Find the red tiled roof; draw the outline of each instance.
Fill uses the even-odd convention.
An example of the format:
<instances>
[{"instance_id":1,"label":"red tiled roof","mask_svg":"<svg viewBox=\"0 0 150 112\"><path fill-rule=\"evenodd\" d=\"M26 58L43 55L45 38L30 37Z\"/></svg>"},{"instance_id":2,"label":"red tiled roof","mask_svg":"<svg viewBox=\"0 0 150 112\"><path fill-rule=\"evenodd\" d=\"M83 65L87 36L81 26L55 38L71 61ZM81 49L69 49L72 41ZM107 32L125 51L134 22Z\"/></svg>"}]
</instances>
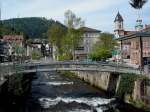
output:
<instances>
[{"instance_id":1,"label":"red tiled roof","mask_svg":"<svg viewBox=\"0 0 150 112\"><path fill-rule=\"evenodd\" d=\"M4 37L3 35L3 40L23 40L23 35L5 35Z\"/></svg>"},{"instance_id":2,"label":"red tiled roof","mask_svg":"<svg viewBox=\"0 0 150 112\"><path fill-rule=\"evenodd\" d=\"M130 35L136 33L138 31L126 31L125 30L124 35Z\"/></svg>"}]
</instances>

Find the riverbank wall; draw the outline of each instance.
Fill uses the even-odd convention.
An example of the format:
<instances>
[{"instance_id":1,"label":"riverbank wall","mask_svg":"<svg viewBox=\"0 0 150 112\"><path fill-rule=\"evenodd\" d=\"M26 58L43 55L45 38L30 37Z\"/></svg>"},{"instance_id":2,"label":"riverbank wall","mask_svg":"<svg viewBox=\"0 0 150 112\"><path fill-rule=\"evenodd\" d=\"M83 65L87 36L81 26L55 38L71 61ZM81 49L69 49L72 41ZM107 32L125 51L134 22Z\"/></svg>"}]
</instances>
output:
<instances>
[{"instance_id":1,"label":"riverbank wall","mask_svg":"<svg viewBox=\"0 0 150 112\"><path fill-rule=\"evenodd\" d=\"M19 109L19 108L24 102L26 98L30 92L31 88L31 83L33 78L33 74L27 74L17 73L10 76L6 76L4 79L5 81L2 85L1 83L0 90L0 106L3 107L7 107L3 110L8 111L10 111L11 108L12 107L14 111L14 108ZM6 108L9 107L10 107L10 108Z\"/></svg>"},{"instance_id":2,"label":"riverbank wall","mask_svg":"<svg viewBox=\"0 0 150 112\"><path fill-rule=\"evenodd\" d=\"M119 79L119 74L107 72L103 72L91 71L86 72L88 71L78 71L80 72L76 71L78 72L74 72L77 77L83 80L91 85L99 88L103 90L112 94L115 94L116 90L116 86L119 84L117 84Z\"/></svg>"},{"instance_id":3,"label":"riverbank wall","mask_svg":"<svg viewBox=\"0 0 150 112\"><path fill-rule=\"evenodd\" d=\"M116 97L121 99L128 103L131 103L136 106L140 108L143 108L150 107L150 80L142 76L140 76L133 74L123 74L107 72L89 71L74 71L73 73L79 78L83 80L91 85L101 89L109 93L110 93Z\"/></svg>"}]
</instances>

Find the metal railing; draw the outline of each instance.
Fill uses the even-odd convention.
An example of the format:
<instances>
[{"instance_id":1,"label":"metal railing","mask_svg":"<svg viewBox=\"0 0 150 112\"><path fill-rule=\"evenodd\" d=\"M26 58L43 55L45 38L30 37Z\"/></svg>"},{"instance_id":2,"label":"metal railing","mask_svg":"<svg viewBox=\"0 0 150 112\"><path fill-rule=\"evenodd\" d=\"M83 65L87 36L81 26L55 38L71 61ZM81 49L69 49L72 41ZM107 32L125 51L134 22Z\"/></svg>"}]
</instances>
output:
<instances>
[{"instance_id":1,"label":"metal railing","mask_svg":"<svg viewBox=\"0 0 150 112\"><path fill-rule=\"evenodd\" d=\"M66 64L60 63L55 63L53 64L11 64L7 65L3 64L0 64L0 77L4 77L10 75L14 73L20 73L25 71L27 72L34 71L36 72L41 70L41 71L45 69L46 70L69 70L67 71L75 70L77 71L82 70L101 71L121 73L128 73L142 75L141 71L140 70L129 67L126 67L106 64L94 64L96 63L91 64L75 63L64 63Z\"/></svg>"}]
</instances>

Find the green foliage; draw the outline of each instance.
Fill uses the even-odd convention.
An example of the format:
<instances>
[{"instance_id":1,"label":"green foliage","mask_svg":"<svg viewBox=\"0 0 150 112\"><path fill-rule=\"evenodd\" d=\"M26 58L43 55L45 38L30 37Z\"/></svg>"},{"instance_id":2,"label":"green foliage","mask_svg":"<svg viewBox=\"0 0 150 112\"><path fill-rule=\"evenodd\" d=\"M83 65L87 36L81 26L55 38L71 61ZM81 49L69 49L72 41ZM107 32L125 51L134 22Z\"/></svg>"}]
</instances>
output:
<instances>
[{"instance_id":1,"label":"green foliage","mask_svg":"<svg viewBox=\"0 0 150 112\"><path fill-rule=\"evenodd\" d=\"M23 55L25 52L25 48L24 48L17 44L15 44L14 49L15 53L18 55Z\"/></svg>"},{"instance_id":2,"label":"green foliage","mask_svg":"<svg viewBox=\"0 0 150 112\"><path fill-rule=\"evenodd\" d=\"M49 40L56 49L56 54L59 58L59 60L69 60L73 58L73 55L77 46L78 46L82 39L82 34L83 34L81 29L80 29L82 25L83 27L84 22L71 11L66 11L65 14L65 21L67 28L67 30L63 27L57 24L54 24L49 28L48 33Z\"/></svg>"},{"instance_id":3,"label":"green foliage","mask_svg":"<svg viewBox=\"0 0 150 112\"><path fill-rule=\"evenodd\" d=\"M7 27L1 23L0 24L0 37L1 39L4 35L15 34L21 34L18 32L14 32L13 29L12 29L9 27Z\"/></svg>"},{"instance_id":4,"label":"green foliage","mask_svg":"<svg viewBox=\"0 0 150 112\"><path fill-rule=\"evenodd\" d=\"M55 21L51 19L52 20L48 20L44 18L36 17L31 17L29 18L18 18L6 20L3 21L3 25L6 29L10 29L12 33L15 32L19 33L23 33L27 38L47 38L47 32L50 27L54 24L56 24L62 26L65 30L66 28L66 27L57 21L55 23Z\"/></svg>"},{"instance_id":5,"label":"green foliage","mask_svg":"<svg viewBox=\"0 0 150 112\"><path fill-rule=\"evenodd\" d=\"M126 94L130 94L131 95L133 91L134 83L138 76L137 76L134 74L122 74L121 77L120 84L117 92L117 96L120 98L124 98L125 93Z\"/></svg>"},{"instance_id":6,"label":"green foliage","mask_svg":"<svg viewBox=\"0 0 150 112\"><path fill-rule=\"evenodd\" d=\"M57 51L59 55L61 55L63 51L62 50L62 46L63 42L62 44L65 35L66 33L66 32L63 27L57 24L54 24L49 28L48 33L48 38L50 43L57 48Z\"/></svg>"},{"instance_id":7,"label":"green foliage","mask_svg":"<svg viewBox=\"0 0 150 112\"><path fill-rule=\"evenodd\" d=\"M82 37L80 36L82 36L82 32L78 29L68 29L68 32L64 38L62 42L63 47L62 45L63 50L62 48L64 54L71 55L73 56L76 48L78 47L80 42L82 41Z\"/></svg>"},{"instance_id":8,"label":"green foliage","mask_svg":"<svg viewBox=\"0 0 150 112\"><path fill-rule=\"evenodd\" d=\"M117 44L116 39L115 41L113 37L115 37L111 34L107 33L102 33L100 37L100 47L104 48L111 51L113 50L116 45L117 47Z\"/></svg>"},{"instance_id":9,"label":"green foliage","mask_svg":"<svg viewBox=\"0 0 150 112\"><path fill-rule=\"evenodd\" d=\"M98 51L91 54L90 57L91 59L95 61L106 60L106 59L111 57L111 52L105 49L102 49L98 50Z\"/></svg>"},{"instance_id":10,"label":"green foliage","mask_svg":"<svg viewBox=\"0 0 150 112\"><path fill-rule=\"evenodd\" d=\"M38 60L42 57L41 53L37 51L33 51L32 54L32 59L34 60Z\"/></svg>"},{"instance_id":11,"label":"green foliage","mask_svg":"<svg viewBox=\"0 0 150 112\"><path fill-rule=\"evenodd\" d=\"M71 60L72 58L72 56L70 55L59 55L59 61Z\"/></svg>"},{"instance_id":12,"label":"green foliage","mask_svg":"<svg viewBox=\"0 0 150 112\"><path fill-rule=\"evenodd\" d=\"M63 44L64 42L64 47L63 49L65 53L70 54L72 53L74 59L74 53L77 46L78 48L78 46L81 41L83 37L82 38L83 33L81 29L82 26L83 28L84 24L84 20L83 22L81 18L76 16L72 11L69 10L65 12L65 23L68 28L67 36L66 34Z\"/></svg>"},{"instance_id":13,"label":"green foliage","mask_svg":"<svg viewBox=\"0 0 150 112\"><path fill-rule=\"evenodd\" d=\"M72 72L66 71L61 71L61 73L60 74L66 77L71 78L77 78L76 74Z\"/></svg>"},{"instance_id":14,"label":"green foliage","mask_svg":"<svg viewBox=\"0 0 150 112\"><path fill-rule=\"evenodd\" d=\"M117 42L113 39L113 35L108 33L105 33L101 34L99 38L99 42L96 43L93 47L93 51L90 55L90 58L93 60L99 61L100 60L106 60L106 59L111 57L112 53L112 49L113 50L116 45L117 47Z\"/></svg>"}]
</instances>

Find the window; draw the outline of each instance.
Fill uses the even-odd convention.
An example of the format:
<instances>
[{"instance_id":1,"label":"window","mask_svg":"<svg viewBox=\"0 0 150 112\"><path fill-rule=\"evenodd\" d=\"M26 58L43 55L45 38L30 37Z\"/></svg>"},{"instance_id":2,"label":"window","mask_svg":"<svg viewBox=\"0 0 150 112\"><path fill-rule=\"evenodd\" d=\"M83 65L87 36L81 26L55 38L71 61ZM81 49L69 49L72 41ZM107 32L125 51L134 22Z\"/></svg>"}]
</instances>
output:
<instances>
[{"instance_id":1,"label":"window","mask_svg":"<svg viewBox=\"0 0 150 112\"><path fill-rule=\"evenodd\" d=\"M122 27L120 23L119 25L119 29L123 28Z\"/></svg>"}]
</instances>

